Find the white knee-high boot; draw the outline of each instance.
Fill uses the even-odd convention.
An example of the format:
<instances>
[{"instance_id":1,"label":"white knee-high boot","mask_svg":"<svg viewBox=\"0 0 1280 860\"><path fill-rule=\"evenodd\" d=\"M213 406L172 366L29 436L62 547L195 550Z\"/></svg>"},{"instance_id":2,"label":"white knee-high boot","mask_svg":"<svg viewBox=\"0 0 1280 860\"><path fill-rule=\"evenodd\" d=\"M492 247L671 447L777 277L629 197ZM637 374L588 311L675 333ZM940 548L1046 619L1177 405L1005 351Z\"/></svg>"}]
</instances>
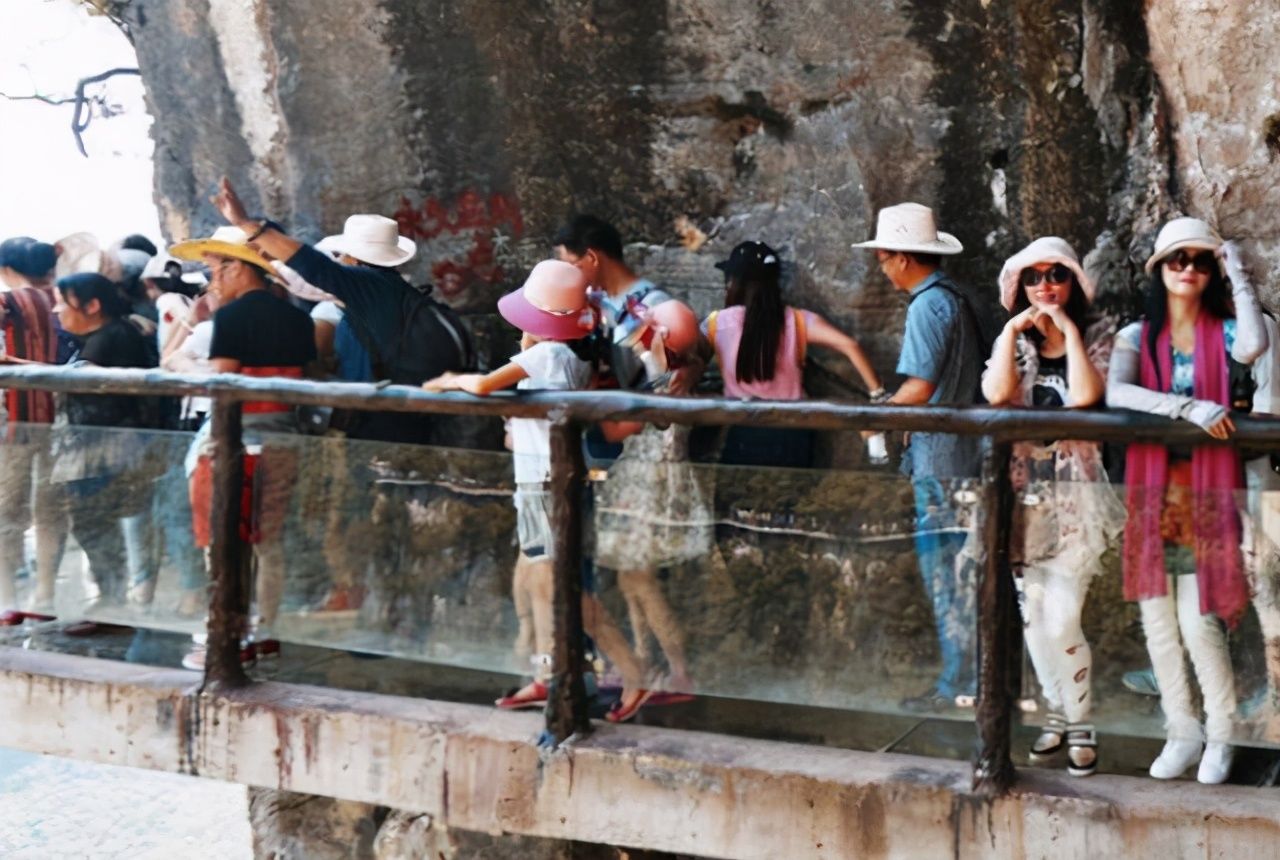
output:
<instances>
[{"instance_id":1,"label":"white knee-high boot","mask_svg":"<svg viewBox=\"0 0 1280 860\"><path fill-rule=\"evenodd\" d=\"M1161 705L1164 712L1167 741L1165 747L1149 769L1152 777L1166 779L1177 778L1196 762L1202 750L1203 735L1200 723L1193 709L1180 634L1175 594L1176 584L1170 580L1167 595L1139 601L1144 632L1153 669L1161 694Z\"/></svg>"}]
</instances>

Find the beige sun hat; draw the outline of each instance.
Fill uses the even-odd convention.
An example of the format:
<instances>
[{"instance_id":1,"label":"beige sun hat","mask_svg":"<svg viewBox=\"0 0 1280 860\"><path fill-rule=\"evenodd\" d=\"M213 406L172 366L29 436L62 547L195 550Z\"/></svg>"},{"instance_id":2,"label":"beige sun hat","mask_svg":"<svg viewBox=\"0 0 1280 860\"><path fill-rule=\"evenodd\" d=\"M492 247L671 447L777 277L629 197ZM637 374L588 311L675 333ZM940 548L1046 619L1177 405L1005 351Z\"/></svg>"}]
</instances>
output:
<instances>
[{"instance_id":1,"label":"beige sun hat","mask_svg":"<svg viewBox=\"0 0 1280 860\"><path fill-rule=\"evenodd\" d=\"M1145 263L1144 269L1149 275L1153 272L1157 263L1182 248L1194 248L1216 252L1225 242L1204 220L1188 217L1180 217L1167 222L1158 233L1152 254Z\"/></svg>"},{"instance_id":2,"label":"beige sun hat","mask_svg":"<svg viewBox=\"0 0 1280 860\"><path fill-rule=\"evenodd\" d=\"M96 236L87 232L78 232L59 239L55 244L57 255L55 267L55 277L59 278L78 273L94 273L101 274L113 281L119 281L124 271L117 256L109 250L102 248Z\"/></svg>"},{"instance_id":3,"label":"beige sun hat","mask_svg":"<svg viewBox=\"0 0 1280 860\"><path fill-rule=\"evenodd\" d=\"M178 243L169 248L169 254L178 259L200 262L204 262L203 254L211 254L241 260L262 269L268 274L275 272L265 257L247 243L247 233L239 228L232 226L224 226L216 229L211 237L192 239Z\"/></svg>"},{"instance_id":4,"label":"beige sun hat","mask_svg":"<svg viewBox=\"0 0 1280 860\"><path fill-rule=\"evenodd\" d=\"M875 238L868 241L852 244L853 248L881 249L891 251L929 254L952 255L963 252L963 247L959 240L953 235L937 230L933 210L921 204L909 202L883 208L878 214Z\"/></svg>"},{"instance_id":5,"label":"beige sun hat","mask_svg":"<svg viewBox=\"0 0 1280 860\"><path fill-rule=\"evenodd\" d=\"M1074 273L1082 291L1087 299L1092 301L1096 291L1096 284L1085 272L1075 251L1067 241L1059 237L1050 236L1038 238L1006 261L999 276L1002 305L1011 312L1020 287L1018 278L1024 269L1040 263L1062 263Z\"/></svg>"},{"instance_id":6,"label":"beige sun hat","mask_svg":"<svg viewBox=\"0 0 1280 860\"><path fill-rule=\"evenodd\" d=\"M395 220L377 214L355 214L346 219L342 233L326 237L316 245L318 250L348 255L362 262L378 266L397 267L411 260L416 255L416 244L410 239L399 234L399 225Z\"/></svg>"}]
</instances>

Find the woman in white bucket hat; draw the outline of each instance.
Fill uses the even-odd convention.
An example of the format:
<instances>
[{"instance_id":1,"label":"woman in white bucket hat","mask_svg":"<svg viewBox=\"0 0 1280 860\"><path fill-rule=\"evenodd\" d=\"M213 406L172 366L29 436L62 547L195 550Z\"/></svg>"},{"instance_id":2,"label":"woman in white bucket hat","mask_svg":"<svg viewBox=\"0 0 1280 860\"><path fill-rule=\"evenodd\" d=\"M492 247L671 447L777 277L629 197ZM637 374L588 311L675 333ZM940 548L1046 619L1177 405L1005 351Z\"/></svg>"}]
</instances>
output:
<instances>
[{"instance_id":1,"label":"woman in white bucket hat","mask_svg":"<svg viewBox=\"0 0 1280 860\"><path fill-rule=\"evenodd\" d=\"M1108 482L1099 444L1059 439L1051 442L1023 442L1015 444L1010 475L1020 503L1015 508L1011 550L1029 654L1049 708L1047 722L1029 751L1033 761L1049 762L1065 752L1068 771L1073 776L1090 776L1097 767L1097 735L1089 722L1092 700L1092 655L1082 627L1082 612L1089 582L1100 570L1102 556L1124 522L1124 509ZM1089 407L1102 401L1112 333L1105 322L1087 327L1088 307L1096 289L1069 243L1057 237L1042 237L1007 260L999 276L1002 305L1013 314L997 341L983 378L983 393L992 404L1046 407Z\"/></svg>"},{"instance_id":2,"label":"woman in white bucket hat","mask_svg":"<svg viewBox=\"0 0 1280 860\"><path fill-rule=\"evenodd\" d=\"M1149 770L1154 778L1176 778L1199 760L1198 780L1218 784L1228 777L1233 753L1230 743L1236 707L1234 679L1224 627L1234 627L1250 602L1241 557L1241 523L1234 498L1244 481L1238 449L1202 444L1186 452L1155 444L1133 444L1128 447L1126 469L1128 519L1124 540L1123 565L1125 598L1137 601L1166 720L1167 744ZM1145 319L1122 329L1116 338L1107 384L1107 404L1193 421L1216 439L1227 439L1233 431L1230 358L1240 365L1251 365L1268 347L1262 315L1236 250L1202 220L1178 217L1161 228L1145 268L1150 275ZM1201 689L1206 717L1203 727L1194 706L1184 660L1188 652Z\"/></svg>"}]
</instances>

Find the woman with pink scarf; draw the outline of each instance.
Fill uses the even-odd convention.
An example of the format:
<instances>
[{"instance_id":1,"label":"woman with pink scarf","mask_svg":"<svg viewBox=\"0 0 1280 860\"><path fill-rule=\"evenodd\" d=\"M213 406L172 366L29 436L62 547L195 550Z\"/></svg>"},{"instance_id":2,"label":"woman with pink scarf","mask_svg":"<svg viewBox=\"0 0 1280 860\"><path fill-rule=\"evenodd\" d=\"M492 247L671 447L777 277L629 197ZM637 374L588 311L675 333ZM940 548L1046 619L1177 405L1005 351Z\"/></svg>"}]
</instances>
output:
<instances>
[{"instance_id":1,"label":"woman with pink scarf","mask_svg":"<svg viewBox=\"0 0 1280 860\"><path fill-rule=\"evenodd\" d=\"M1097 738L1091 718L1093 657L1082 628L1082 612L1090 580L1100 571L1102 556L1124 523L1124 510L1104 471L1099 444L1089 442L1057 440L1015 444L1010 476L1018 496L1011 549L1028 652L1050 710L1045 725L1029 752L1033 762L1065 761L1071 776L1089 776L1097 768ZM1013 315L996 342L982 382L984 395L992 404L1079 409L1099 404L1104 394L1104 380L1112 343L1112 332L1105 320L1088 325L1088 310L1095 288L1068 242L1056 237L1042 237L1007 260L999 277L1002 303Z\"/></svg>"},{"instance_id":2,"label":"woman with pink scarf","mask_svg":"<svg viewBox=\"0 0 1280 860\"><path fill-rule=\"evenodd\" d=\"M1187 450L1152 444L1129 445L1126 470L1128 519L1124 537L1123 569L1125 597L1139 602L1144 631L1166 718L1167 743L1149 770L1153 778L1176 779L1199 760L1198 781L1210 784L1226 781L1234 754L1230 743L1236 708L1234 679L1225 630L1236 626L1250 599L1241 556L1241 522L1234 495L1243 485L1242 463L1236 448L1203 444ZM1202 220L1180 217L1162 227L1145 269L1152 277L1146 296L1146 318L1121 330L1116 338L1107 385L1107 404L1192 421L1216 439L1226 440L1235 429L1231 417L1231 362L1249 366L1267 349L1268 341L1261 312L1234 245L1225 242ZM1183 649L1189 654L1204 699L1205 724L1193 706Z\"/></svg>"}]
</instances>

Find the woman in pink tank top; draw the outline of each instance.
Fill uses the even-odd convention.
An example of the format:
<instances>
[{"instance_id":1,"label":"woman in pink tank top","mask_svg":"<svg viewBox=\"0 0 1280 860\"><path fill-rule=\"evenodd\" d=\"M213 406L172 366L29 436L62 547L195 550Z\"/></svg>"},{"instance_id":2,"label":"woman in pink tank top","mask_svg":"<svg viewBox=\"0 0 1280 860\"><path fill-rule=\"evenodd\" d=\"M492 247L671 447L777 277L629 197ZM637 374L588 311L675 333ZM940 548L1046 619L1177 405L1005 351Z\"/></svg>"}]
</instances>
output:
<instances>
[{"instance_id":1,"label":"woman in pink tank top","mask_svg":"<svg viewBox=\"0 0 1280 860\"><path fill-rule=\"evenodd\" d=\"M841 352L858 372L873 399L884 394L880 379L858 343L815 313L785 305L780 288L780 259L773 249L761 242L744 242L735 247L728 259L715 264L726 276L726 307L709 316L703 327L715 350L724 381L725 396L748 399L797 400L804 398L803 371L807 348L811 343ZM812 431L734 426L729 431L721 461L727 464L809 467Z\"/></svg>"}]
</instances>

